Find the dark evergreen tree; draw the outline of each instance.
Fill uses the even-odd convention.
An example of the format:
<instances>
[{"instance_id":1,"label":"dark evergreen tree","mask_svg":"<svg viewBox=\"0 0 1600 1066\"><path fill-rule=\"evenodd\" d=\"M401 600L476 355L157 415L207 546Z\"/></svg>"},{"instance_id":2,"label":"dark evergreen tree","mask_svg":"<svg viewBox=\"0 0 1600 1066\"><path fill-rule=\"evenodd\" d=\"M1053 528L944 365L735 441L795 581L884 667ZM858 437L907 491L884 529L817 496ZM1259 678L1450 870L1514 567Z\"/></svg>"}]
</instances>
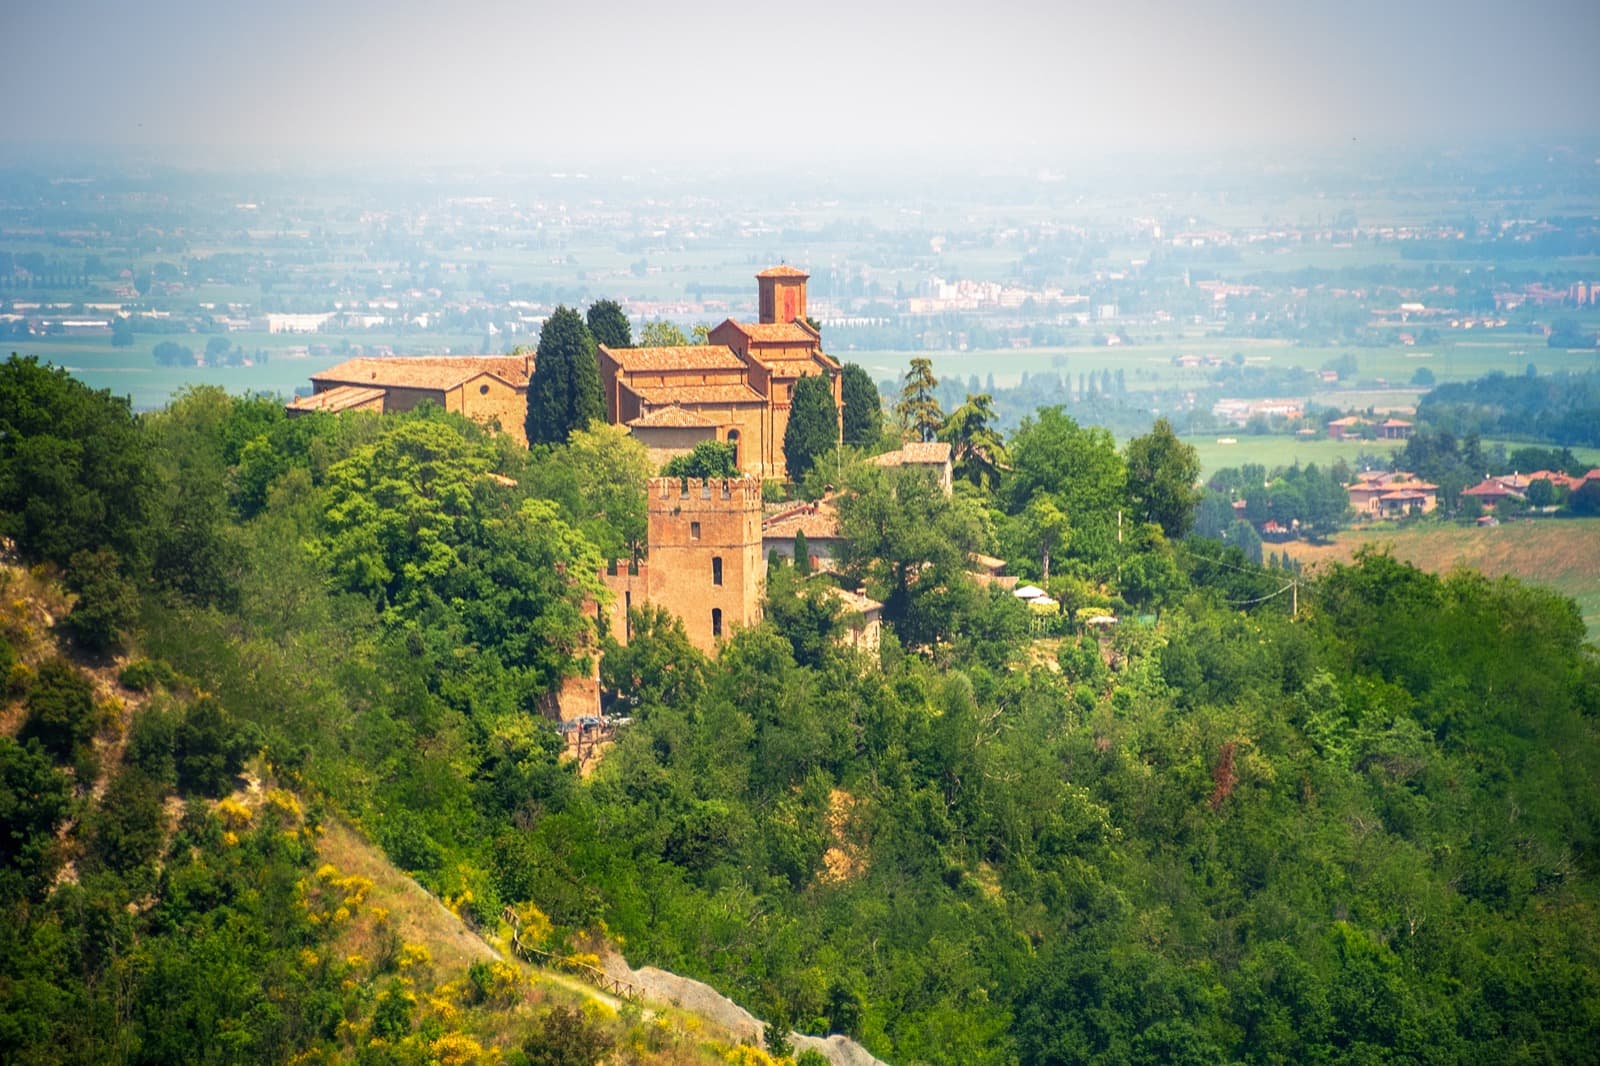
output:
<instances>
[{"instance_id":1,"label":"dark evergreen tree","mask_svg":"<svg viewBox=\"0 0 1600 1066\"><path fill-rule=\"evenodd\" d=\"M632 346L631 329L628 317L617 301L608 299L595 302L587 311L587 326L596 344L612 348L626 348Z\"/></svg>"},{"instance_id":2,"label":"dark evergreen tree","mask_svg":"<svg viewBox=\"0 0 1600 1066\"><path fill-rule=\"evenodd\" d=\"M936 397L938 382L931 371L931 359L915 358L910 361L910 368L903 380L900 401L896 404L895 413L902 430L910 440L923 442L932 442L944 421L944 414Z\"/></svg>"},{"instance_id":3,"label":"dark evergreen tree","mask_svg":"<svg viewBox=\"0 0 1600 1066\"><path fill-rule=\"evenodd\" d=\"M803 575L809 575L811 571L810 555L808 542L803 530L797 530L794 541L793 549L794 555L794 566L797 573Z\"/></svg>"},{"instance_id":4,"label":"dark evergreen tree","mask_svg":"<svg viewBox=\"0 0 1600 1066\"><path fill-rule=\"evenodd\" d=\"M882 402L876 387L864 369L853 363L843 365L841 385L843 408L843 435L845 444L861 447L870 446L882 435Z\"/></svg>"},{"instance_id":5,"label":"dark evergreen tree","mask_svg":"<svg viewBox=\"0 0 1600 1066\"><path fill-rule=\"evenodd\" d=\"M839 431L838 412L834 402L830 378L824 375L808 375L800 379L795 386L783 446L788 478L795 480L802 478L819 456L837 445Z\"/></svg>"},{"instance_id":6,"label":"dark evergreen tree","mask_svg":"<svg viewBox=\"0 0 1600 1066\"><path fill-rule=\"evenodd\" d=\"M605 412L594 341L583 319L576 310L560 305L543 325L536 353L536 365L528 386L526 432L530 444L564 444L572 430L586 428L590 422L603 419Z\"/></svg>"}]
</instances>

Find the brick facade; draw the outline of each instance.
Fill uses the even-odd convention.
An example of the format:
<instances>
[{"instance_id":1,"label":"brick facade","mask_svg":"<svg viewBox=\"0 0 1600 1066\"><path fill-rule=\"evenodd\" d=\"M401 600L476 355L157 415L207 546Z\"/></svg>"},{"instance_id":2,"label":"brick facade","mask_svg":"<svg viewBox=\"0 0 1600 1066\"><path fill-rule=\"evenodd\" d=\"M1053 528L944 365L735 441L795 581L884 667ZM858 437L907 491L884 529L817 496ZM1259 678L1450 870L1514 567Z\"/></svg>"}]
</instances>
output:
<instances>
[{"instance_id":1,"label":"brick facade","mask_svg":"<svg viewBox=\"0 0 1600 1066\"><path fill-rule=\"evenodd\" d=\"M499 430L525 447L526 389L534 360L527 356L498 356L490 357L414 357L353 359L312 376L313 395L294 399L286 406L290 416L316 411L370 410L391 413L410 411L425 400Z\"/></svg>"},{"instance_id":2,"label":"brick facade","mask_svg":"<svg viewBox=\"0 0 1600 1066\"><path fill-rule=\"evenodd\" d=\"M661 348L598 349L598 360L610 421L633 429L663 464L681 436L654 432L664 420L681 426L696 423L714 427L715 439L737 444L739 469L756 477L779 477L786 473L782 449L794 386L803 375L820 374L830 377L836 406L842 406L840 365L822 350L820 335L805 319L807 274L795 268L782 266L758 274L759 322L745 324L729 318L710 331L707 344Z\"/></svg>"},{"instance_id":3,"label":"brick facade","mask_svg":"<svg viewBox=\"0 0 1600 1066\"><path fill-rule=\"evenodd\" d=\"M610 633L624 644L630 636L625 612L650 602L680 617L692 644L711 655L735 627L749 627L760 620L765 567L762 545L760 481L749 477L728 479L697 479L653 478L648 485L648 529L649 561L632 573L625 567L601 577L614 596L606 617Z\"/></svg>"}]
</instances>

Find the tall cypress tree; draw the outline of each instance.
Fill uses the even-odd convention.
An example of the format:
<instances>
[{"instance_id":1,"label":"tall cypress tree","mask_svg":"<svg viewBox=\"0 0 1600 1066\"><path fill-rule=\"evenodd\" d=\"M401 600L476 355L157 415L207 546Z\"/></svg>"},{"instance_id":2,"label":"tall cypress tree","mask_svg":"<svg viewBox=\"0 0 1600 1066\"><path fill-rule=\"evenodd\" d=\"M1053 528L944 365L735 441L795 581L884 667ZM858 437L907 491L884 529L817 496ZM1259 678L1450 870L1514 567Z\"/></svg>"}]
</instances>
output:
<instances>
[{"instance_id":1,"label":"tall cypress tree","mask_svg":"<svg viewBox=\"0 0 1600 1066\"><path fill-rule=\"evenodd\" d=\"M877 441L882 433L882 403L877 389L864 369L857 364L849 363L842 367L843 434L845 443L856 446L867 446Z\"/></svg>"},{"instance_id":2,"label":"tall cypress tree","mask_svg":"<svg viewBox=\"0 0 1600 1066\"><path fill-rule=\"evenodd\" d=\"M605 419L605 409L594 341L581 315L575 309L559 306L544 324L536 352L535 368L528 387L525 429L530 445L544 443L560 444L565 442L572 430L585 428L592 421Z\"/></svg>"},{"instance_id":3,"label":"tall cypress tree","mask_svg":"<svg viewBox=\"0 0 1600 1066\"><path fill-rule=\"evenodd\" d=\"M809 471L817 458L836 445L839 430L838 411L834 401L830 379L825 375L808 375L799 379L795 386L783 446L787 475L792 480L799 480Z\"/></svg>"},{"instance_id":4,"label":"tall cypress tree","mask_svg":"<svg viewBox=\"0 0 1600 1066\"><path fill-rule=\"evenodd\" d=\"M632 347L631 327L627 316L617 301L607 299L594 302L587 311L587 326L596 343L613 349Z\"/></svg>"},{"instance_id":5,"label":"tall cypress tree","mask_svg":"<svg viewBox=\"0 0 1600 1066\"><path fill-rule=\"evenodd\" d=\"M811 564L808 543L803 530L797 530L794 540L793 550L794 554L794 565L796 573L802 575L809 575L811 571Z\"/></svg>"}]
</instances>

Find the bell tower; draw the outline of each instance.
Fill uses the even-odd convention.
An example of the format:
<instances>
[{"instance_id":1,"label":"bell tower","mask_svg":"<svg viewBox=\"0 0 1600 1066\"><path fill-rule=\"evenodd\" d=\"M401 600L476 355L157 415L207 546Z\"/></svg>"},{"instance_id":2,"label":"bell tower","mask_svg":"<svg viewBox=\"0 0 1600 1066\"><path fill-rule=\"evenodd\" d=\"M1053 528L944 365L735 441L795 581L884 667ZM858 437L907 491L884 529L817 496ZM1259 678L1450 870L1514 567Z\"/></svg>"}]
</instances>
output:
<instances>
[{"instance_id":1,"label":"bell tower","mask_svg":"<svg viewBox=\"0 0 1600 1066\"><path fill-rule=\"evenodd\" d=\"M792 322L796 319L806 317L806 289L809 275L798 269L785 264L757 273L759 296L759 322L765 324Z\"/></svg>"}]
</instances>

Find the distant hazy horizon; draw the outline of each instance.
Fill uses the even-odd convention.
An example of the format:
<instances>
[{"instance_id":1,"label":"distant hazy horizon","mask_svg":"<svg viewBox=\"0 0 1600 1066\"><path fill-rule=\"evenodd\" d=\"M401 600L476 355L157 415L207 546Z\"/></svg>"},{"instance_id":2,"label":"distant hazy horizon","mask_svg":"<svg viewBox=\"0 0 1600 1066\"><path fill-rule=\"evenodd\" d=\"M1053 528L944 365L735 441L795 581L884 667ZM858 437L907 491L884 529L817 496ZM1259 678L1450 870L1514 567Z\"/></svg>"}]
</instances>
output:
<instances>
[{"instance_id":1,"label":"distant hazy horizon","mask_svg":"<svg viewBox=\"0 0 1600 1066\"><path fill-rule=\"evenodd\" d=\"M450 9L413 0L241 5L169 0L133 6L102 0L65 0L0 15L9 45L0 91L10 103L4 153L10 163L112 149L151 161L228 166L297 166L309 159L547 166L697 166L766 172L793 163L819 169L919 159L970 164L977 153L1002 161L1066 163L1127 153L1212 152L1273 147L1280 153L1425 143L1443 145L1600 136L1600 75L1591 54L1600 37L1600 6L1588 1L1283 4L1228 0L1220 4L933 3L917 8L820 0L790 7L626 2L568 5L467 2Z\"/></svg>"}]
</instances>

